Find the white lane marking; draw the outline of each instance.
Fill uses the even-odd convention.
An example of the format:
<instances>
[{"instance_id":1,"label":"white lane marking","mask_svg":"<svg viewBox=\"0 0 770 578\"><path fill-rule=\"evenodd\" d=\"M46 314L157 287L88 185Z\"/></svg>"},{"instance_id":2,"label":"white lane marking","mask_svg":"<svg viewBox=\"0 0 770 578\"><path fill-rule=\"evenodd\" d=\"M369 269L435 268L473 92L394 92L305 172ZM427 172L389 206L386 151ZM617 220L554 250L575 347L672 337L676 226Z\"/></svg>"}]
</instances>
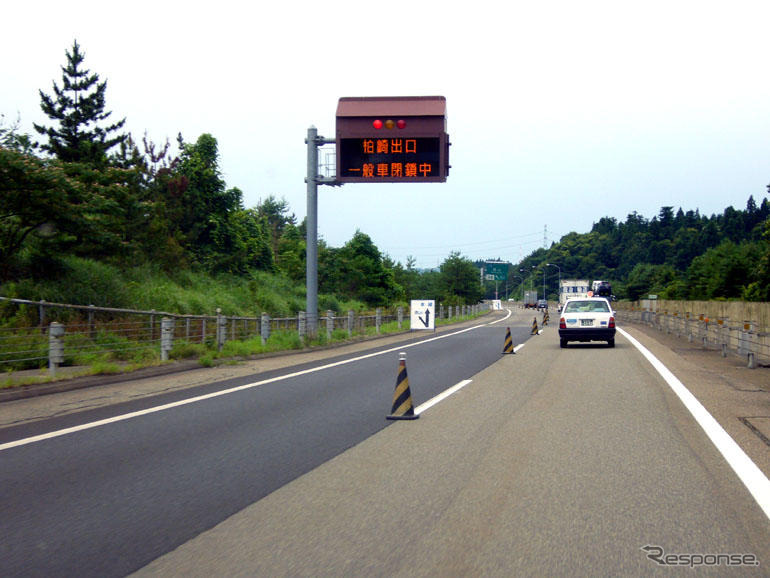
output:
<instances>
[{"instance_id":1,"label":"white lane marking","mask_svg":"<svg viewBox=\"0 0 770 578\"><path fill-rule=\"evenodd\" d=\"M621 328L616 329L630 341L655 368L690 412L712 442L741 480L770 520L770 481L749 457L686 387L681 382L678 378L644 346Z\"/></svg>"},{"instance_id":2,"label":"white lane marking","mask_svg":"<svg viewBox=\"0 0 770 578\"><path fill-rule=\"evenodd\" d=\"M468 379L460 382L451 387L415 408L414 413L418 415L456 392L472 382L472 380Z\"/></svg>"},{"instance_id":3,"label":"white lane marking","mask_svg":"<svg viewBox=\"0 0 770 578\"><path fill-rule=\"evenodd\" d=\"M332 363L317 367L267 379L220 391L146 409L71 427L10 442L0 444L0 451L49 439L142 416L186 405L233 393L267 384L292 378L366 359L377 356L400 351L477 329L488 324L483 324L427 339L416 343L408 344Z\"/></svg>"},{"instance_id":4,"label":"white lane marking","mask_svg":"<svg viewBox=\"0 0 770 578\"><path fill-rule=\"evenodd\" d=\"M511 317L511 316L513 312L511 309L506 308L507 314L506 316L498 320L491 322L490 322L485 325L493 325L497 323L499 323L506 320Z\"/></svg>"},{"instance_id":5,"label":"white lane marking","mask_svg":"<svg viewBox=\"0 0 770 578\"><path fill-rule=\"evenodd\" d=\"M431 407L442 401L451 395L455 393L473 381L468 379L460 382L451 387L427 401L421 404L414 409L415 414L420 414ZM515 353L524 347L526 343L522 343L513 349L514 353Z\"/></svg>"}]
</instances>

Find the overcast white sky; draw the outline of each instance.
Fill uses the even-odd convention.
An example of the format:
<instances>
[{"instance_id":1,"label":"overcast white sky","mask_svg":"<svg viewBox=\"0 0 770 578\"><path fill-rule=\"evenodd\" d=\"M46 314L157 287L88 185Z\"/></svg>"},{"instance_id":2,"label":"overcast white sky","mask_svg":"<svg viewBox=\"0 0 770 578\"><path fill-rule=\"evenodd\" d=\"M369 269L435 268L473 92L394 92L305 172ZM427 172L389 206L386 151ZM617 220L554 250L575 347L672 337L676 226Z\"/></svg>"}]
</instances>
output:
<instances>
[{"instance_id":1,"label":"overcast white sky","mask_svg":"<svg viewBox=\"0 0 770 578\"><path fill-rule=\"evenodd\" d=\"M447 100L451 171L446 184L355 184L319 188L319 235L333 246L342 246L358 229L370 235L379 249L404 264L411 254L419 267L434 267L455 250L470 258L501 258L516 262L543 244L545 227L549 243L572 231L585 232L604 215L623 221L633 210L650 219L666 204L711 215L731 205L742 210L750 194L760 203L770 179L770 3L764 1L583 1L453 3L421 0L294 2L106 2L45 0L4 5L0 47L3 55L0 111L8 122L20 116L22 131L33 133L32 122L48 121L40 111L38 89L52 95L52 81L61 85L61 66L75 38L86 55L85 66L108 81L107 107L135 136L174 142L178 132L191 142L207 131L219 140L220 165L228 186L241 188L247 208L272 194L286 199L300 220L306 215L306 132L314 124L322 136L333 137L337 99L343 96L443 95Z\"/></svg>"}]
</instances>

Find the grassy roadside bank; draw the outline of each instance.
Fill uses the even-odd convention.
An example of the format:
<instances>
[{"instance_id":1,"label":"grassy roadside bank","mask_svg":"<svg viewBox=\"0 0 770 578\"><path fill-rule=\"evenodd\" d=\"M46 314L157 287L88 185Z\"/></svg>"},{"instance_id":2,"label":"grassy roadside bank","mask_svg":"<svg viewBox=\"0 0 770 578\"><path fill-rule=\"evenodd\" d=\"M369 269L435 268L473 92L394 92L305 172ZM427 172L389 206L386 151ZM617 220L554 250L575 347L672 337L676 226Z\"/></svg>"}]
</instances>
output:
<instances>
[{"instance_id":1,"label":"grassy roadside bank","mask_svg":"<svg viewBox=\"0 0 770 578\"><path fill-rule=\"evenodd\" d=\"M39 384L45 384L88 376L125 374L152 367L170 366L183 361L194 362L196 367L211 367L223 364L236 364L244 360L256 358L262 355L272 355L284 352L305 351L358 342L379 337L410 332L408 317L399 329L396 321L382 324L378 334L375 327L366 327L363 333L349 337L346 330L335 330L329 339L324 332L314 339L301 339L296 331L275 331L263 345L259 336L244 340L226 341L220 352L213 343L202 344L177 341L169 356L169 362L162 362L155 346L132 350L130 356L121 356L119 350L114 355L100 354L91 359L86 356L72 359L67 365L58 368L56 376L51 376L46 368L33 369L7 372L0 379L0 391ZM437 320L436 326L451 325L474 319L486 313L482 313Z\"/></svg>"}]
</instances>

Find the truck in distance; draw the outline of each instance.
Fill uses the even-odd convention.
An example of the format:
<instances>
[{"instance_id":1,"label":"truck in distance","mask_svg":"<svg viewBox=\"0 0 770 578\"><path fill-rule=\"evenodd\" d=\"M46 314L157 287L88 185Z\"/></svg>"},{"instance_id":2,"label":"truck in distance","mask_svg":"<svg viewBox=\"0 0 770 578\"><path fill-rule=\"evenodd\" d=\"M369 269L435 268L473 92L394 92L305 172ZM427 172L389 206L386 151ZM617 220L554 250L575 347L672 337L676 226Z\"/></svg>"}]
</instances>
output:
<instances>
[{"instance_id":1,"label":"truck in distance","mask_svg":"<svg viewBox=\"0 0 770 578\"><path fill-rule=\"evenodd\" d=\"M559 294L559 310L561 310L568 299L579 298L587 298L591 287L589 280L579 279L563 279L560 281Z\"/></svg>"},{"instance_id":2,"label":"truck in distance","mask_svg":"<svg viewBox=\"0 0 770 578\"><path fill-rule=\"evenodd\" d=\"M525 308L535 308L537 305L537 291L525 291L523 300Z\"/></svg>"}]
</instances>

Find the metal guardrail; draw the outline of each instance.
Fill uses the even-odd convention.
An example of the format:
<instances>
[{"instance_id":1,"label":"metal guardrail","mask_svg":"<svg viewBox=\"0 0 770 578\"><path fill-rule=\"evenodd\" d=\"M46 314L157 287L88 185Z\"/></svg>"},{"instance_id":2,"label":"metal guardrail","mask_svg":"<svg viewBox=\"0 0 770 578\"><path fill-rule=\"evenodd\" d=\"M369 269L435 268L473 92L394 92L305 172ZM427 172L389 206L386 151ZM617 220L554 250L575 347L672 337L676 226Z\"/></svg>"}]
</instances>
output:
<instances>
[{"instance_id":1,"label":"metal guardrail","mask_svg":"<svg viewBox=\"0 0 770 578\"><path fill-rule=\"evenodd\" d=\"M703 348L720 351L723 358L730 354L746 359L749 368L770 364L770 332L765 328L759 328L754 321L731 322L729 318L723 317L713 319L703 314L696 316L686 312L660 312L639 310L617 311L618 320L644 324L680 338L686 338L688 342L701 344Z\"/></svg>"},{"instance_id":2,"label":"metal guardrail","mask_svg":"<svg viewBox=\"0 0 770 578\"><path fill-rule=\"evenodd\" d=\"M84 364L108 356L113 360L140 358L167 360L175 342L200 343L221 351L227 341L239 341L260 337L263 346L276 333L296 333L301 340L308 336L306 313L301 311L296 317L271 317L265 313L258 317L223 315L219 309L215 315L183 315L153 310L149 311L65 304L0 297L0 311L7 320L24 307L23 316L37 325L0 328L0 372L22 368L41 368L47 365L52 376L60 365ZM373 315L356 315L352 310L340 317L330 310L318 318L318 332L325 331L327 340L345 330L348 338L369 333L379 334L385 324L396 323L398 330L409 330L409 319L404 319L403 307L387 312L379 307ZM475 314L487 309L486 305L446 307L440 304L437 319L448 319Z\"/></svg>"}]
</instances>

